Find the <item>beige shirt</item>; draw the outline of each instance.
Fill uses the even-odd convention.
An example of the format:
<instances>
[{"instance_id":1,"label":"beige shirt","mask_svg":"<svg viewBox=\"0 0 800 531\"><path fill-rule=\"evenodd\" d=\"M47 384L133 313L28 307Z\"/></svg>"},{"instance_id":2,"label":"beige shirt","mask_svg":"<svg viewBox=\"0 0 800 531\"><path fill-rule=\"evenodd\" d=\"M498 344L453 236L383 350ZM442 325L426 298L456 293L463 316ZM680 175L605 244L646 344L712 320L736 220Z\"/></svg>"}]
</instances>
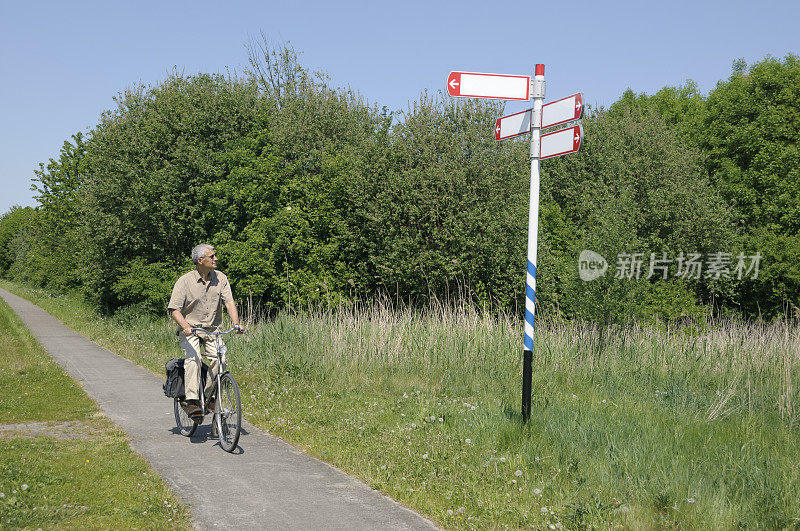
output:
<instances>
[{"instance_id":1,"label":"beige shirt","mask_svg":"<svg viewBox=\"0 0 800 531\"><path fill-rule=\"evenodd\" d=\"M191 327L218 327L222 322L222 305L233 301L232 292L227 277L223 273L216 271L209 272L208 280L204 282L199 272L196 269L185 274L178 279L173 289L168 306L168 311L179 310Z\"/></svg>"}]
</instances>

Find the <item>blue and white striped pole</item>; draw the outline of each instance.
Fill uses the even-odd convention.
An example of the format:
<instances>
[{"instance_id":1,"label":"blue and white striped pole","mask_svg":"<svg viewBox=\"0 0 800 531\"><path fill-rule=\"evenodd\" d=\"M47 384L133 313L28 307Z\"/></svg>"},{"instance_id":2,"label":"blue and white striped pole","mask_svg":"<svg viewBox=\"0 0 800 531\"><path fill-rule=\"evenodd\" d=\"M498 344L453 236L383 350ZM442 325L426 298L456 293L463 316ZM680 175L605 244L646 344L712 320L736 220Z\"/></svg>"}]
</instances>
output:
<instances>
[{"instance_id":1,"label":"blue and white striped pole","mask_svg":"<svg viewBox=\"0 0 800 531\"><path fill-rule=\"evenodd\" d=\"M525 424L530 417L531 401L531 389L535 301L539 202L540 176L539 168L540 164L540 145L543 101L545 97L545 83L544 72L545 68L543 64L535 64L535 75L532 81L531 93L534 101L531 117L531 142L530 147L531 167L527 259L525 320L524 329L522 419Z\"/></svg>"}]
</instances>

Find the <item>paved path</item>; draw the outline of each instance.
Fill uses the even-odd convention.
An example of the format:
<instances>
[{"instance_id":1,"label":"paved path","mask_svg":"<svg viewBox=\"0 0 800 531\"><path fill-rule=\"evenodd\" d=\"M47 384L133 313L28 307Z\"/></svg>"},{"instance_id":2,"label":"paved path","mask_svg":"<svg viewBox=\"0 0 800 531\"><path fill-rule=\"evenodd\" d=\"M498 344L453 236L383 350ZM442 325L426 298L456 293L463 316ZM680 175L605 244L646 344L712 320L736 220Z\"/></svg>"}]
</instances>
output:
<instances>
[{"instance_id":1,"label":"paved path","mask_svg":"<svg viewBox=\"0 0 800 531\"><path fill-rule=\"evenodd\" d=\"M210 438L210 426L208 421L189 439L179 435L175 426L172 402L163 395L162 379L76 333L40 308L1 288L0 293L48 352L74 378L81 382L86 392L97 401L104 413L127 432L133 449L145 457L182 499L191 506L195 527L206 529L435 529L433 523L331 466L309 456L280 440L245 422L237 453L229 454L221 449L215 439Z\"/></svg>"}]
</instances>

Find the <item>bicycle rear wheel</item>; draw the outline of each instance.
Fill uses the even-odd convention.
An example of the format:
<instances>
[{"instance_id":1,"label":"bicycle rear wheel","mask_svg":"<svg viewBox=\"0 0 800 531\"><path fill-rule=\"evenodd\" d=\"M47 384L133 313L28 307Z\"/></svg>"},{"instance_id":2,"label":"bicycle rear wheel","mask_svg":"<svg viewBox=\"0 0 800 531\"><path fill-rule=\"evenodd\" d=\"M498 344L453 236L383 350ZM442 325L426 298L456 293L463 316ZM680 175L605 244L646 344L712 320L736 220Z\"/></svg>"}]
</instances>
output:
<instances>
[{"instance_id":1,"label":"bicycle rear wheel","mask_svg":"<svg viewBox=\"0 0 800 531\"><path fill-rule=\"evenodd\" d=\"M230 373L225 373L220 378L220 388L217 393L216 413L214 419L217 424L217 428L220 444L225 451L232 452L237 446L241 428L241 407L240 396L238 386L235 380Z\"/></svg>"},{"instance_id":2,"label":"bicycle rear wheel","mask_svg":"<svg viewBox=\"0 0 800 531\"><path fill-rule=\"evenodd\" d=\"M191 436L195 432L197 425L186 413L180 403L179 398L174 398L174 412L177 425L181 434L187 437Z\"/></svg>"}]
</instances>

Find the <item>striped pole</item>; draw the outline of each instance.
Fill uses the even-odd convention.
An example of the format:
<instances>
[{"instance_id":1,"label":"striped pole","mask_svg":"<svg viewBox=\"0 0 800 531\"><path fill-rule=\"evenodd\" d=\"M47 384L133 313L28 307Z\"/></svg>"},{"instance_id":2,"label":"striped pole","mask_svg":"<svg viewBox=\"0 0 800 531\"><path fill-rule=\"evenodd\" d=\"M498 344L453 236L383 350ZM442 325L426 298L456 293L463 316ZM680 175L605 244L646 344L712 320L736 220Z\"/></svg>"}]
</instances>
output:
<instances>
[{"instance_id":1,"label":"striped pole","mask_svg":"<svg viewBox=\"0 0 800 531\"><path fill-rule=\"evenodd\" d=\"M544 64L536 64L531 93L534 101L533 110L531 116L531 142L530 146L531 168L527 260L525 317L524 330L522 409L522 422L526 424L530 417L534 321L536 278L539 200L540 176L540 148L542 109L545 92Z\"/></svg>"}]
</instances>

